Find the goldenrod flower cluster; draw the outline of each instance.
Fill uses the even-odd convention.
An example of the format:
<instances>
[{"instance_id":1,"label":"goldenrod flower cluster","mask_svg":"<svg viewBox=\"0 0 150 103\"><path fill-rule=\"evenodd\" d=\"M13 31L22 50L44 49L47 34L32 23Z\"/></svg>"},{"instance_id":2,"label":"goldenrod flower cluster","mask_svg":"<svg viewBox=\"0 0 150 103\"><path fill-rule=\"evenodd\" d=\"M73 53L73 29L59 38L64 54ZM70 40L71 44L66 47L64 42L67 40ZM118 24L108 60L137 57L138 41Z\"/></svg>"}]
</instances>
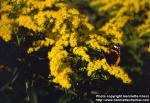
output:
<instances>
[{"instance_id":1,"label":"goldenrod flower cluster","mask_svg":"<svg viewBox=\"0 0 150 103\"><path fill-rule=\"evenodd\" d=\"M17 20L18 24L21 26L23 26L34 31L36 31L38 27L33 21L31 17L29 16L24 16L22 15L18 17Z\"/></svg>"},{"instance_id":2,"label":"goldenrod flower cluster","mask_svg":"<svg viewBox=\"0 0 150 103\"><path fill-rule=\"evenodd\" d=\"M107 39L100 35L95 34L91 34L93 35L90 35L90 40L89 40L85 43L90 46L90 47L99 51L103 51L102 50L105 52L109 53L109 48L108 48L105 46L109 44L109 41L108 43Z\"/></svg>"},{"instance_id":3,"label":"goldenrod flower cluster","mask_svg":"<svg viewBox=\"0 0 150 103\"><path fill-rule=\"evenodd\" d=\"M12 31L11 33L12 26L11 25L12 21L8 18L8 15L4 14L6 15L2 15L1 17L0 24L0 36L3 40L7 42L8 41L10 40L12 36L11 35Z\"/></svg>"},{"instance_id":4,"label":"goldenrod flower cluster","mask_svg":"<svg viewBox=\"0 0 150 103\"><path fill-rule=\"evenodd\" d=\"M72 33L71 32L69 41L70 43L71 48L72 47L76 47L78 43L78 37L77 33Z\"/></svg>"},{"instance_id":5,"label":"goldenrod flower cluster","mask_svg":"<svg viewBox=\"0 0 150 103\"><path fill-rule=\"evenodd\" d=\"M50 67L50 75L53 76L54 76L53 82L54 81L56 83L60 84L61 86L65 88L69 88L71 87L70 80L68 76L69 73L72 73L72 69L65 63L65 59L67 58L68 54L68 52L62 49L64 48L60 46L61 47L57 46L59 47L55 46L57 47L53 47L51 51L48 53L48 57L50 60L50 65L49 63Z\"/></svg>"},{"instance_id":6,"label":"goldenrod flower cluster","mask_svg":"<svg viewBox=\"0 0 150 103\"><path fill-rule=\"evenodd\" d=\"M52 82L59 84L62 87L68 89L72 86L70 77L68 76L74 73L76 68L72 66L69 60L71 60L74 62L86 62L84 66L79 68L88 68L86 69L88 76L89 76L98 69L100 68L106 71L117 78L119 78L125 83L131 83L131 80L125 72L119 67L113 67L109 66L107 62L105 56L103 59L92 57L89 50L98 51L101 55L102 51L110 53L110 47L111 42L116 43L122 44L122 39L124 34L122 30L121 30L128 20L128 16L118 16L118 18L113 18L99 29L99 33L95 33L96 29L89 21L88 16L81 14L77 9L70 7L67 3L63 2L59 2L59 0L9 0L7 1L2 1L2 7L0 10L0 12L5 11L8 12L3 12L0 20L0 37L5 41L11 40L12 36L18 35L20 28L24 29L28 32L24 35L30 35L29 37L33 36L37 37L40 32L43 38L33 41L30 47L28 48L27 53L30 54L38 51L43 48L49 48L48 55L49 63L49 67L50 71L49 76L52 76L53 78ZM111 3L109 6L102 10L104 11L111 7ZM17 28L15 32L11 27ZM13 32L16 35L12 35ZM17 5L17 8L14 7ZM3 8L6 6L6 9ZM119 0L116 2L120 2ZM111 38L108 37L111 36Z\"/></svg>"},{"instance_id":7,"label":"goldenrod flower cluster","mask_svg":"<svg viewBox=\"0 0 150 103\"><path fill-rule=\"evenodd\" d=\"M82 57L82 59L88 62L90 62L90 56L86 53L87 49L86 47L76 47L73 49L73 53Z\"/></svg>"},{"instance_id":8,"label":"goldenrod flower cluster","mask_svg":"<svg viewBox=\"0 0 150 103\"><path fill-rule=\"evenodd\" d=\"M6 1L3 1L0 6L0 12L10 12L12 8L12 6L8 4L10 3Z\"/></svg>"},{"instance_id":9,"label":"goldenrod flower cluster","mask_svg":"<svg viewBox=\"0 0 150 103\"><path fill-rule=\"evenodd\" d=\"M111 41L122 45L126 43L131 41L125 41L127 40L135 37L140 39L143 41L145 41L145 43L143 47L149 43L145 37L149 37L150 29L150 11L149 7L150 3L150 0L93 0L90 2L90 6L95 9L96 12L98 12L98 14L107 18L108 19L103 18L105 19L101 18L105 21L106 19L107 21L108 22L101 24L99 31L102 32L107 35L112 36L112 37ZM135 36L130 36L133 35Z\"/></svg>"},{"instance_id":10,"label":"goldenrod flower cluster","mask_svg":"<svg viewBox=\"0 0 150 103\"><path fill-rule=\"evenodd\" d=\"M58 83L63 87L67 89L69 89L71 87L70 78L68 76L69 73L72 73L72 71L70 67L61 68L63 69L62 72L61 70L59 74L55 75L56 77L53 81L54 83Z\"/></svg>"},{"instance_id":11,"label":"goldenrod flower cluster","mask_svg":"<svg viewBox=\"0 0 150 103\"><path fill-rule=\"evenodd\" d=\"M146 6L148 6L150 3L150 1L148 0L135 0L137 1L133 0L124 0L126 1L122 0L91 0L93 1L89 4L92 6L96 8L96 10L97 8L99 12L109 12L109 10L114 10L111 12L110 13L111 16L114 15L120 16L126 14L128 11L129 13L129 15L134 12L134 13L138 13L140 10L144 10Z\"/></svg>"},{"instance_id":12,"label":"goldenrod flower cluster","mask_svg":"<svg viewBox=\"0 0 150 103\"><path fill-rule=\"evenodd\" d=\"M104 32L106 35L110 35L111 36L115 38L111 41L114 43L123 44L122 40L123 42L123 37L124 35L122 29L121 31L122 28L128 20L128 17L124 16L120 16L120 17L115 18L117 17L110 19L109 23L108 21L104 26L101 27L103 28L100 28L100 31Z\"/></svg>"},{"instance_id":13,"label":"goldenrod flower cluster","mask_svg":"<svg viewBox=\"0 0 150 103\"><path fill-rule=\"evenodd\" d=\"M29 54L33 52L37 51L43 47L48 47L54 44L55 41L52 39L46 37L45 40L39 40L35 41L32 43L32 47L30 47L27 51L28 55Z\"/></svg>"},{"instance_id":14,"label":"goldenrod flower cluster","mask_svg":"<svg viewBox=\"0 0 150 103\"><path fill-rule=\"evenodd\" d=\"M107 59L102 59L100 60L94 60L94 61L89 63L87 67L89 77L91 75L92 75L93 72L97 70L102 69L105 71L106 71L110 74L116 77L117 78L121 79L123 82L123 83L130 84L132 81L130 77L129 78L128 74L125 73L125 72L121 67L117 66L112 66L108 65L107 61L105 60Z\"/></svg>"},{"instance_id":15,"label":"goldenrod flower cluster","mask_svg":"<svg viewBox=\"0 0 150 103\"><path fill-rule=\"evenodd\" d=\"M130 84L132 81L130 77L129 78L128 74L123 70L124 69L118 66L112 66L110 70L107 71L112 75L113 75L117 78L121 79L123 82L123 83Z\"/></svg>"}]
</instances>

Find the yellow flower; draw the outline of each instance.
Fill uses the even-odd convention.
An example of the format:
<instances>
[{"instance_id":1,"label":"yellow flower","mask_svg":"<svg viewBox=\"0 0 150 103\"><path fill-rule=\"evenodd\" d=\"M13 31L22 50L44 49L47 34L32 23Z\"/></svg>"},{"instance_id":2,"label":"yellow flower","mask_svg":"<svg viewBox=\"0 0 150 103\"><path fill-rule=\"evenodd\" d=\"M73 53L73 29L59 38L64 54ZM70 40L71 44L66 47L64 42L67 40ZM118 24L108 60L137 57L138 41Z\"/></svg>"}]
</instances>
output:
<instances>
[{"instance_id":1,"label":"yellow flower","mask_svg":"<svg viewBox=\"0 0 150 103\"><path fill-rule=\"evenodd\" d=\"M28 16L22 15L18 17L16 21L17 21L20 26L23 26L34 31L37 31L38 27L37 26L34 22L30 16Z\"/></svg>"},{"instance_id":2,"label":"yellow flower","mask_svg":"<svg viewBox=\"0 0 150 103\"><path fill-rule=\"evenodd\" d=\"M119 3L120 3L121 0L107 0L110 2L104 2L105 5L100 8L102 9L99 8L98 10L102 12L105 11L109 10L111 8L115 5ZM103 2L102 1L102 3L103 3Z\"/></svg>"},{"instance_id":3,"label":"yellow flower","mask_svg":"<svg viewBox=\"0 0 150 103\"><path fill-rule=\"evenodd\" d=\"M80 12L76 9L72 8L73 9L69 9L68 12L69 13L74 15L78 15L79 13Z\"/></svg>"},{"instance_id":4,"label":"yellow flower","mask_svg":"<svg viewBox=\"0 0 150 103\"><path fill-rule=\"evenodd\" d=\"M92 62L89 62L88 66L87 67L88 75L91 76L93 72L99 69L104 69L102 70L106 71L111 75L115 76L115 77L120 79L124 82L122 83L130 84L132 81L130 77L128 75L121 67L117 66L109 66L109 65L106 60L105 58L101 60L96 60Z\"/></svg>"},{"instance_id":5,"label":"yellow flower","mask_svg":"<svg viewBox=\"0 0 150 103\"><path fill-rule=\"evenodd\" d=\"M118 66L112 66L112 68L111 66L112 70L108 71L112 76L113 74L116 78L120 78L123 82L123 83L128 84L130 84L132 81L130 77L129 77L127 73L124 72L126 71L122 70L124 69Z\"/></svg>"},{"instance_id":6,"label":"yellow flower","mask_svg":"<svg viewBox=\"0 0 150 103\"><path fill-rule=\"evenodd\" d=\"M12 36L11 35L11 26L9 25L5 25L1 27L0 28L0 36L4 41L9 42L7 41L11 40Z\"/></svg>"},{"instance_id":7,"label":"yellow flower","mask_svg":"<svg viewBox=\"0 0 150 103\"><path fill-rule=\"evenodd\" d=\"M77 38L77 33L71 33L70 36L70 40L69 40L71 48L72 47L78 46L77 45L77 41L78 43Z\"/></svg>"},{"instance_id":8,"label":"yellow flower","mask_svg":"<svg viewBox=\"0 0 150 103\"><path fill-rule=\"evenodd\" d=\"M32 53L34 50L31 46L27 51L28 54Z\"/></svg>"},{"instance_id":9,"label":"yellow flower","mask_svg":"<svg viewBox=\"0 0 150 103\"><path fill-rule=\"evenodd\" d=\"M112 40L114 43L123 44L123 39L124 35L122 29L121 31L122 28L128 20L129 18L125 16L120 16L122 17L117 17L113 18L101 28L99 30L105 33L106 33L106 35L114 36L112 38L114 37L114 40Z\"/></svg>"},{"instance_id":10,"label":"yellow flower","mask_svg":"<svg viewBox=\"0 0 150 103\"><path fill-rule=\"evenodd\" d=\"M0 36L4 41L9 42L7 41L11 40L12 37L11 34L12 25L11 27L12 20L11 20L6 16L8 15L3 15L1 16L0 25Z\"/></svg>"},{"instance_id":11,"label":"yellow flower","mask_svg":"<svg viewBox=\"0 0 150 103\"><path fill-rule=\"evenodd\" d=\"M95 49L99 51L103 51L102 50L107 53L109 53L110 52L108 48L104 46L100 45L99 46L99 42L97 40L93 39L90 40L85 43L89 45L94 49Z\"/></svg>"},{"instance_id":12,"label":"yellow flower","mask_svg":"<svg viewBox=\"0 0 150 103\"><path fill-rule=\"evenodd\" d=\"M60 34L65 34L67 30L67 25L65 24L63 24L62 28L60 30Z\"/></svg>"},{"instance_id":13,"label":"yellow flower","mask_svg":"<svg viewBox=\"0 0 150 103\"><path fill-rule=\"evenodd\" d=\"M55 24L52 30L52 32L56 32L60 30L61 26L61 23L62 25L67 16L67 9L65 7L61 9L56 12L53 12L53 13L52 17L56 19L55 22Z\"/></svg>"},{"instance_id":14,"label":"yellow flower","mask_svg":"<svg viewBox=\"0 0 150 103\"><path fill-rule=\"evenodd\" d=\"M68 74L72 73L72 71L70 67L66 67L61 69L63 70L57 74L59 75L56 75L53 81L54 83L58 83L59 84L64 88L69 89L71 86L70 79L68 75Z\"/></svg>"},{"instance_id":15,"label":"yellow flower","mask_svg":"<svg viewBox=\"0 0 150 103\"><path fill-rule=\"evenodd\" d=\"M48 52L48 58L51 59L52 58L58 53L64 49L63 46L55 46L50 50L52 51Z\"/></svg>"},{"instance_id":16,"label":"yellow flower","mask_svg":"<svg viewBox=\"0 0 150 103\"><path fill-rule=\"evenodd\" d=\"M23 14L27 14L31 12L33 10L31 8L27 7L26 8L22 8L22 12L21 13Z\"/></svg>"},{"instance_id":17,"label":"yellow flower","mask_svg":"<svg viewBox=\"0 0 150 103\"><path fill-rule=\"evenodd\" d=\"M101 69L105 62L105 60L103 59L101 60L96 60L92 62L89 62L87 66L88 76L91 76L93 72L99 69Z\"/></svg>"},{"instance_id":18,"label":"yellow flower","mask_svg":"<svg viewBox=\"0 0 150 103\"><path fill-rule=\"evenodd\" d=\"M12 7L9 3L9 2L2 0L4 1L0 1L2 2L0 6L0 12L8 12L9 11L10 12L12 8Z\"/></svg>"},{"instance_id":19,"label":"yellow flower","mask_svg":"<svg viewBox=\"0 0 150 103\"><path fill-rule=\"evenodd\" d=\"M61 65L63 61L68 55L68 54L64 49L63 51L59 51L56 55L55 53L55 57L52 58L50 62L50 67L52 76L53 75L54 75L56 74L51 71L53 70L59 70L57 69L61 68L62 65Z\"/></svg>"},{"instance_id":20,"label":"yellow flower","mask_svg":"<svg viewBox=\"0 0 150 103\"><path fill-rule=\"evenodd\" d=\"M87 49L86 47L76 47L73 49L73 53L82 57L82 59L88 62L90 62L90 56L86 53Z\"/></svg>"},{"instance_id":21,"label":"yellow flower","mask_svg":"<svg viewBox=\"0 0 150 103\"><path fill-rule=\"evenodd\" d=\"M81 21L79 17L78 16L74 16L72 20L72 24L75 29L78 28Z\"/></svg>"},{"instance_id":22,"label":"yellow flower","mask_svg":"<svg viewBox=\"0 0 150 103\"><path fill-rule=\"evenodd\" d=\"M46 37L44 41L44 46L48 47L49 46L54 44L56 42L54 40L47 37Z\"/></svg>"},{"instance_id":23,"label":"yellow flower","mask_svg":"<svg viewBox=\"0 0 150 103\"><path fill-rule=\"evenodd\" d=\"M32 6L32 8L37 9L41 11L45 8L48 7L52 7L53 3L54 5L54 0L46 0L42 1L34 0L26 0L28 6Z\"/></svg>"},{"instance_id":24,"label":"yellow flower","mask_svg":"<svg viewBox=\"0 0 150 103\"><path fill-rule=\"evenodd\" d=\"M47 37L45 37L45 40L39 40L35 41L32 43L32 47L28 48L27 53L29 54L33 52L37 51L43 47L47 47L53 45L55 41L54 40Z\"/></svg>"},{"instance_id":25,"label":"yellow flower","mask_svg":"<svg viewBox=\"0 0 150 103\"><path fill-rule=\"evenodd\" d=\"M50 61L50 65L49 63L50 69L50 75L54 77L53 82L60 84L63 88L69 89L71 87L69 75L68 77L69 72L70 73L72 73L72 71L70 67L66 67L66 65L68 64L64 63L64 61L67 57L68 56L68 52L62 49L64 48L60 46L54 46L50 52L48 53L48 57Z\"/></svg>"},{"instance_id":26,"label":"yellow flower","mask_svg":"<svg viewBox=\"0 0 150 103\"><path fill-rule=\"evenodd\" d=\"M90 37L91 39L95 39L96 40L100 43L104 45L105 45L109 44L108 40L102 36L97 34L91 34Z\"/></svg>"},{"instance_id":27,"label":"yellow flower","mask_svg":"<svg viewBox=\"0 0 150 103\"><path fill-rule=\"evenodd\" d=\"M84 23L84 24L90 31L94 29L94 26L91 24L87 22Z\"/></svg>"},{"instance_id":28,"label":"yellow flower","mask_svg":"<svg viewBox=\"0 0 150 103\"><path fill-rule=\"evenodd\" d=\"M34 15L34 18L35 22L39 25L37 26L42 26L43 27L46 20L45 16L46 18L46 14L43 12L38 12L38 14Z\"/></svg>"},{"instance_id":29,"label":"yellow flower","mask_svg":"<svg viewBox=\"0 0 150 103\"><path fill-rule=\"evenodd\" d=\"M63 35L58 39L60 40L56 40L58 41L54 44L57 46L63 45L61 46L66 47L69 45L69 34L65 34Z\"/></svg>"}]
</instances>

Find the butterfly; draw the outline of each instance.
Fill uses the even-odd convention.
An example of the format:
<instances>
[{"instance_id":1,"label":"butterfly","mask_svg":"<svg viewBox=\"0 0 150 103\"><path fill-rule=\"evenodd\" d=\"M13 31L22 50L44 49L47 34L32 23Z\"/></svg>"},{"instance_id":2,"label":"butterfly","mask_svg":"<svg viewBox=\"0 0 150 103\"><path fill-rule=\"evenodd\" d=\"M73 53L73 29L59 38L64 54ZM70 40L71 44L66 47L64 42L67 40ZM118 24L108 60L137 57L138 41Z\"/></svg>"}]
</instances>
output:
<instances>
[{"instance_id":1,"label":"butterfly","mask_svg":"<svg viewBox=\"0 0 150 103\"><path fill-rule=\"evenodd\" d=\"M112 65L117 66L120 62L120 58L121 60L120 55L120 47L117 43L117 45L112 44L112 45L110 49L110 53L104 53L104 55L109 65Z\"/></svg>"}]
</instances>

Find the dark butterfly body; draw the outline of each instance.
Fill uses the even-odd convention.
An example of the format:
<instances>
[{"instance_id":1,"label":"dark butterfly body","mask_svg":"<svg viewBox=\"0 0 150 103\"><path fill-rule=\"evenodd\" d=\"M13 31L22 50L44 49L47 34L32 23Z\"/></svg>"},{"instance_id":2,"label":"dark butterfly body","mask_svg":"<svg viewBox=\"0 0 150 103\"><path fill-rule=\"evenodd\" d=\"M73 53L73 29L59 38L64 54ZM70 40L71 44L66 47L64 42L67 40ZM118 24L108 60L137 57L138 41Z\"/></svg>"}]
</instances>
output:
<instances>
[{"instance_id":1,"label":"dark butterfly body","mask_svg":"<svg viewBox=\"0 0 150 103\"><path fill-rule=\"evenodd\" d=\"M110 47L110 53L104 53L104 55L109 65L115 65L115 66L119 64L120 60L120 46L118 45L113 45L111 49Z\"/></svg>"}]
</instances>

